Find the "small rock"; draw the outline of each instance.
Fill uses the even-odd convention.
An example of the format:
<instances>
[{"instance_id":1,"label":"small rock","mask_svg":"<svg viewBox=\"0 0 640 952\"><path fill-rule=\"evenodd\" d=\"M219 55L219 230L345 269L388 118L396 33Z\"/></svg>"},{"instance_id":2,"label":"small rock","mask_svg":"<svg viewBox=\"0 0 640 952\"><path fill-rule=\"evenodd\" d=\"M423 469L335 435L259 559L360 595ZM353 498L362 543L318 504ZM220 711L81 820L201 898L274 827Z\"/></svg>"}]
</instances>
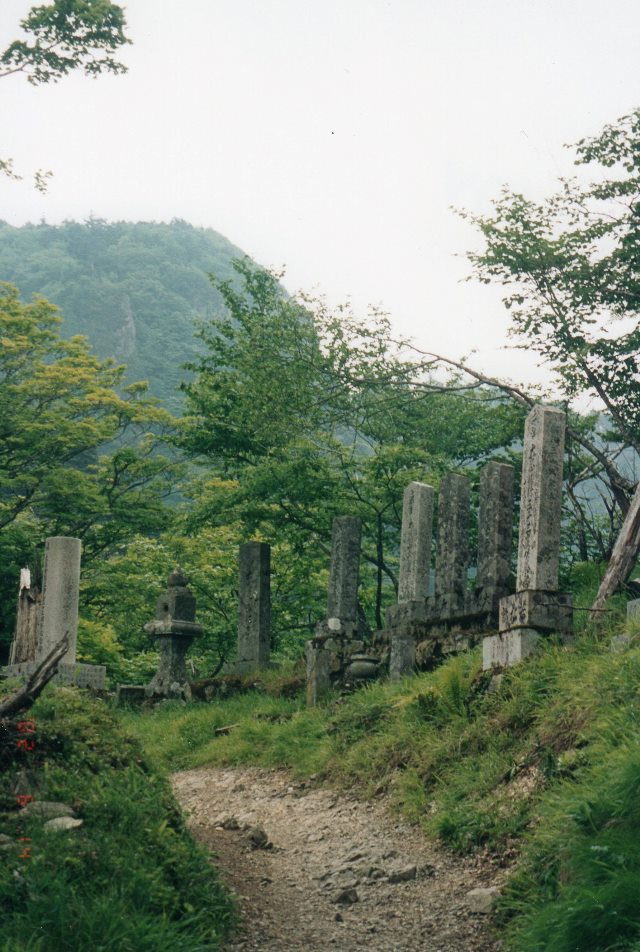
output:
<instances>
[{"instance_id":1,"label":"small rock","mask_svg":"<svg viewBox=\"0 0 640 952\"><path fill-rule=\"evenodd\" d=\"M417 872L417 867L413 865L391 871L388 876L388 882L391 884L395 884L412 880L416 878Z\"/></svg>"},{"instance_id":2,"label":"small rock","mask_svg":"<svg viewBox=\"0 0 640 952\"><path fill-rule=\"evenodd\" d=\"M47 831L66 831L78 828L83 825L83 820L67 816L61 816L50 820L44 824L44 829Z\"/></svg>"},{"instance_id":3,"label":"small rock","mask_svg":"<svg viewBox=\"0 0 640 952\"><path fill-rule=\"evenodd\" d=\"M253 827L248 834L248 839L253 849L266 849L269 845L269 840L265 831L259 827Z\"/></svg>"},{"instance_id":4,"label":"small rock","mask_svg":"<svg viewBox=\"0 0 640 952\"><path fill-rule=\"evenodd\" d=\"M500 890L496 887L478 887L473 889L466 894L466 900L470 911L480 914L486 914L490 913L495 899L500 895Z\"/></svg>"},{"instance_id":5,"label":"small rock","mask_svg":"<svg viewBox=\"0 0 640 952\"><path fill-rule=\"evenodd\" d=\"M23 808L22 813L26 815L50 819L62 817L75 817L75 812L71 807L61 802L33 800Z\"/></svg>"},{"instance_id":6,"label":"small rock","mask_svg":"<svg viewBox=\"0 0 640 952\"><path fill-rule=\"evenodd\" d=\"M240 829L240 825L238 819L235 817L228 817L223 820L221 825L224 830L235 831Z\"/></svg>"},{"instance_id":7,"label":"small rock","mask_svg":"<svg viewBox=\"0 0 640 952\"><path fill-rule=\"evenodd\" d=\"M337 912L334 917L334 921L339 922L344 922L344 918L340 912Z\"/></svg>"},{"instance_id":8,"label":"small rock","mask_svg":"<svg viewBox=\"0 0 640 952\"><path fill-rule=\"evenodd\" d=\"M351 905L359 901L358 893L354 887L340 889L335 895L332 900L333 903L344 905Z\"/></svg>"}]
</instances>

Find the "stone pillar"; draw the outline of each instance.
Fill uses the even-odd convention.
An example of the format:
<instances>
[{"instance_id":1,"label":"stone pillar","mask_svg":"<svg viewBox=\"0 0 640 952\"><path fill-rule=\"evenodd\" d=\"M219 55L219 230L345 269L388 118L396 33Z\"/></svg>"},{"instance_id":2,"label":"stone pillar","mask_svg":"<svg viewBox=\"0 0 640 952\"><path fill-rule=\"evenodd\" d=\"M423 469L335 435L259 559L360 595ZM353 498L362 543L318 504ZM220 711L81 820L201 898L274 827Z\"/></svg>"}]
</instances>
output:
<instances>
[{"instance_id":1,"label":"stone pillar","mask_svg":"<svg viewBox=\"0 0 640 952\"><path fill-rule=\"evenodd\" d=\"M44 560L41 628L37 656L37 660L41 660L68 633L69 646L60 664L74 664L76 660L76 652L81 554L81 543L79 539L70 537L51 537L46 539Z\"/></svg>"},{"instance_id":2,"label":"stone pillar","mask_svg":"<svg viewBox=\"0 0 640 952\"><path fill-rule=\"evenodd\" d=\"M483 665L484 669L508 667L530 655L543 634L556 632L567 642L571 636L573 612L571 595L558 592L564 439L566 420L563 411L538 405L530 412L525 425L518 562L516 593L500 600L499 634L483 639Z\"/></svg>"},{"instance_id":3,"label":"stone pillar","mask_svg":"<svg viewBox=\"0 0 640 952\"><path fill-rule=\"evenodd\" d=\"M424 599L429 595L434 490L431 486L418 482L411 482L404 491L400 556L398 602L403 603Z\"/></svg>"},{"instance_id":4,"label":"stone pillar","mask_svg":"<svg viewBox=\"0 0 640 952\"><path fill-rule=\"evenodd\" d=\"M236 671L242 673L257 669L263 669L268 665L270 653L270 545L262 542L248 542L239 547L239 602L237 658Z\"/></svg>"},{"instance_id":5,"label":"stone pillar","mask_svg":"<svg viewBox=\"0 0 640 952\"><path fill-rule=\"evenodd\" d=\"M517 575L517 591L533 590L557 591L558 587L564 444L566 418L564 412L537 404L527 417L525 428Z\"/></svg>"},{"instance_id":6,"label":"stone pillar","mask_svg":"<svg viewBox=\"0 0 640 952\"><path fill-rule=\"evenodd\" d=\"M327 616L329 628L336 628L332 623L332 619L338 619L342 625L356 625L358 616L358 596L361 531L361 521L358 517L342 516L333 519L331 558Z\"/></svg>"},{"instance_id":7,"label":"stone pillar","mask_svg":"<svg viewBox=\"0 0 640 952\"><path fill-rule=\"evenodd\" d=\"M511 560L513 521L513 493L514 471L512 466L491 461L482 468L480 479L480 496L478 534L478 556L476 586L507 594L511 569Z\"/></svg>"},{"instance_id":8,"label":"stone pillar","mask_svg":"<svg viewBox=\"0 0 640 952\"><path fill-rule=\"evenodd\" d=\"M176 568L168 577L167 589L159 598L156 605L156 619L145 626L145 631L156 638L160 659L158 669L151 682L144 689L146 698L181 699L189 700L191 693L187 676L185 659L186 653L194 638L202 633L202 627L195 622L196 601L188 585L188 580L181 568Z\"/></svg>"},{"instance_id":9,"label":"stone pillar","mask_svg":"<svg viewBox=\"0 0 640 952\"><path fill-rule=\"evenodd\" d=\"M449 472L442 480L439 499L435 588L436 596L449 596L463 598L467 588L469 556L470 483L469 478Z\"/></svg>"}]
</instances>

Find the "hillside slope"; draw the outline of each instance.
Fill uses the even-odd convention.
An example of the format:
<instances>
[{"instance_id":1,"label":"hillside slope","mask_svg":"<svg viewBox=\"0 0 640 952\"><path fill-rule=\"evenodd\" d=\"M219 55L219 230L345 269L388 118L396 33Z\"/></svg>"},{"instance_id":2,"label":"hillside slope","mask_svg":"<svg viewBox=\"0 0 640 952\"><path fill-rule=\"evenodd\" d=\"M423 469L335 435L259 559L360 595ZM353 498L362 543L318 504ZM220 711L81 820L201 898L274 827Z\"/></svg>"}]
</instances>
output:
<instances>
[{"instance_id":1,"label":"hillside slope","mask_svg":"<svg viewBox=\"0 0 640 952\"><path fill-rule=\"evenodd\" d=\"M212 316L221 306L221 298L206 276L211 271L224 280L232 277L231 261L244 253L215 231L196 228L181 220L165 223L111 223L94 219L84 223L68 222L54 227L43 223L16 228L0 221L0 279L17 285L26 300L34 293L42 294L61 309L64 320L63 335L82 334L88 336L95 351L102 357L111 357L128 365L127 380L148 380L151 392L170 408L179 406L178 386L186 374L180 367L194 356L198 347L193 335L196 321Z\"/></svg>"}]
</instances>

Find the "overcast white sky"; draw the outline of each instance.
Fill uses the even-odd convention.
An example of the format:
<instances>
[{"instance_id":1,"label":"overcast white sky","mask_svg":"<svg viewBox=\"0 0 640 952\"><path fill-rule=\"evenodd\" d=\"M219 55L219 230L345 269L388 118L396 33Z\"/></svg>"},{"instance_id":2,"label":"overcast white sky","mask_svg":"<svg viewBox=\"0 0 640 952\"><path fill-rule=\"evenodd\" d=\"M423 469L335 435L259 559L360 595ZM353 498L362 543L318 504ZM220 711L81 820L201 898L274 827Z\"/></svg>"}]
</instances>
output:
<instances>
[{"instance_id":1,"label":"overcast white sky","mask_svg":"<svg viewBox=\"0 0 640 952\"><path fill-rule=\"evenodd\" d=\"M504 182L539 198L551 191L557 176L572 169L564 144L593 133L640 104L640 2L634 0L295 0L130 0L125 5L133 45L121 55L130 68L127 76L90 79L73 75L55 86L31 88L22 76L0 82L1 156L11 155L22 172L45 166L56 172L47 195L0 178L0 217L14 224L94 216L112 219L168 221L175 217L216 229L264 265L286 266L288 288L323 291L333 303L349 298L363 311L369 302L385 306L399 332L413 335L422 346L458 357L476 347L478 366L522 380L535 376L531 356L504 350L507 321L498 290L461 282L469 268L461 254L477 242L472 229L453 214L451 205L485 212ZM23 0L0 0L0 47L18 36L17 23L33 3Z\"/></svg>"}]
</instances>

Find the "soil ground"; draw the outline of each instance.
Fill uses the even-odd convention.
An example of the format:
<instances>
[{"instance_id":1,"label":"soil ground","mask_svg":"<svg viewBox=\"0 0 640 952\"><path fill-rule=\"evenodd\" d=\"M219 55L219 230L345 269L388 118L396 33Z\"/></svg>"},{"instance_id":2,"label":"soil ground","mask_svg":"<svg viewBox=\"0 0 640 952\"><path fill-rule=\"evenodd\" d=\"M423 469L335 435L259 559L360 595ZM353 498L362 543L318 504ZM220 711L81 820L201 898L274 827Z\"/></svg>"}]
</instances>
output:
<instances>
[{"instance_id":1,"label":"soil ground","mask_svg":"<svg viewBox=\"0 0 640 952\"><path fill-rule=\"evenodd\" d=\"M225 949L249 952L318 952L335 949L374 952L493 952L500 949L488 915L472 912L466 895L473 887L499 885L503 874L483 856L464 861L434 847L416 829L391 816L381 801L363 802L323 786L293 782L285 772L248 768L236 769L202 768L173 775L175 793L190 817L189 822L195 837L215 855L215 862L227 887L238 896L241 912L239 928L228 940Z\"/></svg>"}]
</instances>

